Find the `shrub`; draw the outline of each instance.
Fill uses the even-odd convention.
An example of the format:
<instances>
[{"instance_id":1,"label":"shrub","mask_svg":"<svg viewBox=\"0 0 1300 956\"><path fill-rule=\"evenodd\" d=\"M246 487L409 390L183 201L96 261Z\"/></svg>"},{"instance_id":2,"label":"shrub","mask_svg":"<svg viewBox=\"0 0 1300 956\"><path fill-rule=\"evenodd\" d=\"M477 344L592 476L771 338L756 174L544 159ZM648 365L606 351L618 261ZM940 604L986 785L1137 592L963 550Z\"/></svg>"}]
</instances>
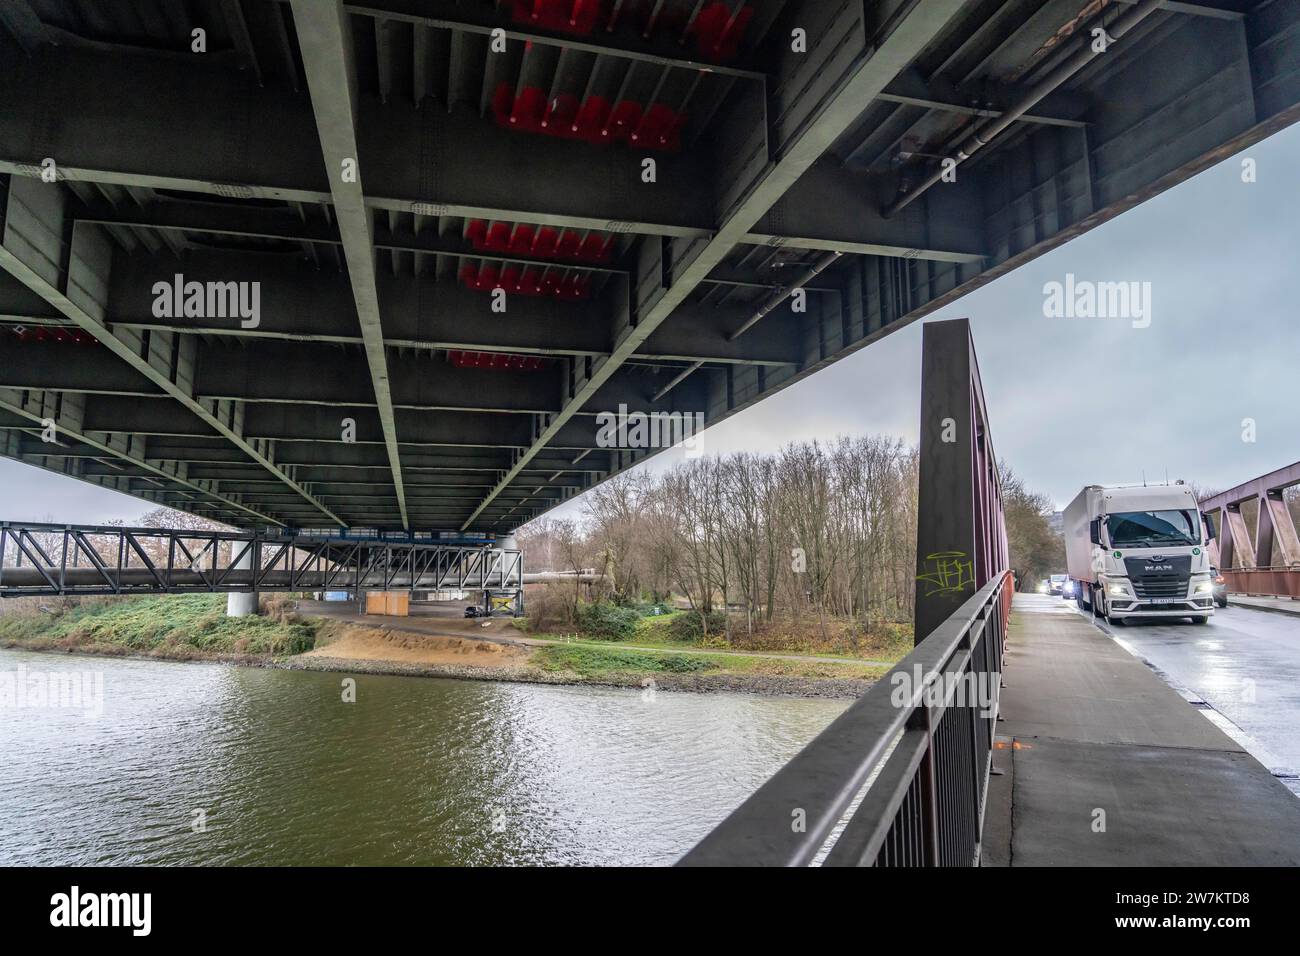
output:
<instances>
[{"instance_id":1,"label":"shrub","mask_svg":"<svg viewBox=\"0 0 1300 956\"><path fill-rule=\"evenodd\" d=\"M689 611L674 618L668 625L669 633L673 640L692 643L700 641L706 637L704 623L701 614L695 611ZM726 626L725 616L720 610L707 613L707 637L715 638L725 634Z\"/></svg>"},{"instance_id":2,"label":"shrub","mask_svg":"<svg viewBox=\"0 0 1300 956\"><path fill-rule=\"evenodd\" d=\"M602 639L619 640L631 637L635 631L640 616L634 609L601 602L580 605L578 611L578 627L584 634Z\"/></svg>"},{"instance_id":3,"label":"shrub","mask_svg":"<svg viewBox=\"0 0 1300 956\"><path fill-rule=\"evenodd\" d=\"M531 632L550 633L571 629L575 623L572 612L574 599L573 585L566 582L550 582L535 591L529 590L526 596L527 627Z\"/></svg>"}]
</instances>

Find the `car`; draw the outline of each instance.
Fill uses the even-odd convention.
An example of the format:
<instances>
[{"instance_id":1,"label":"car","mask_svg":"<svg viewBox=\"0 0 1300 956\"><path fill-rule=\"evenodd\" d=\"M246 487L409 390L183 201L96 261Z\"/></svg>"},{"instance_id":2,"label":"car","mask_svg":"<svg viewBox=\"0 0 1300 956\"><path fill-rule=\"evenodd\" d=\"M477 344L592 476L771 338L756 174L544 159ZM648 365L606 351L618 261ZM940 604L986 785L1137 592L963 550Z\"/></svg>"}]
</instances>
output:
<instances>
[{"instance_id":1,"label":"car","mask_svg":"<svg viewBox=\"0 0 1300 956\"><path fill-rule=\"evenodd\" d=\"M1067 577L1061 588L1061 596L1065 599L1072 599L1076 597L1076 583Z\"/></svg>"},{"instance_id":2,"label":"car","mask_svg":"<svg viewBox=\"0 0 1300 956\"><path fill-rule=\"evenodd\" d=\"M1053 595L1062 595L1065 585L1068 580L1067 576L1063 574L1052 574L1049 579L1049 593Z\"/></svg>"},{"instance_id":3,"label":"car","mask_svg":"<svg viewBox=\"0 0 1300 956\"><path fill-rule=\"evenodd\" d=\"M487 615L478 606L470 605L465 608L464 615L465 618L470 619Z\"/></svg>"},{"instance_id":4,"label":"car","mask_svg":"<svg viewBox=\"0 0 1300 956\"><path fill-rule=\"evenodd\" d=\"M1226 608L1228 605L1228 594L1226 584L1226 579L1222 573L1216 568L1212 567L1210 570L1213 577L1213 597L1216 605L1220 608Z\"/></svg>"}]
</instances>

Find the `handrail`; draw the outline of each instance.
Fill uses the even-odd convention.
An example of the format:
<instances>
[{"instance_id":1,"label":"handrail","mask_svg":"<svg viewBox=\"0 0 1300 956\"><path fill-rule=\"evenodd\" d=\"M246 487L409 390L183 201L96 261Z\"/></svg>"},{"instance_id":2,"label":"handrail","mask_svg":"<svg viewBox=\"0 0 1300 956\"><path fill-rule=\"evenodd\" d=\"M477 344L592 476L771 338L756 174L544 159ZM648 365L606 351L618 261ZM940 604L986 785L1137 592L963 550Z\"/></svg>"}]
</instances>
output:
<instances>
[{"instance_id":1,"label":"handrail","mask_svg":"<svg viewBox=\"0 0 1300 956\"><path fill-rule=\"evenodd\" d=\"M808 865L825 853L825 865L970 865L978 860L983 806L991 758L1012 577L1003 570L972 596L800 752L680 860L678 865ZM962 686L983 681L987 696L971 701Z\"/></svg>"}]
</instances>

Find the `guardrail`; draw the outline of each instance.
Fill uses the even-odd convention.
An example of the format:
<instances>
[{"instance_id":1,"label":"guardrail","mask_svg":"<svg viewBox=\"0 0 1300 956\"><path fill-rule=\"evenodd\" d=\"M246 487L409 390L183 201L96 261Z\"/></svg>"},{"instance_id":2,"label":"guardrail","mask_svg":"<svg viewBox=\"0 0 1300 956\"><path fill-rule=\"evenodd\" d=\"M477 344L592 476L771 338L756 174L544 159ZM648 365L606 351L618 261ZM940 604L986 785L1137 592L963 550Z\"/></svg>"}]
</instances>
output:
<instances>
[{"instance_id":1,"label":"guardrail","mask_svg":"<svg viewBox=\"0 0 1300 956\"><path fill-rule=\"evenodd\" d=\"M1221 569L1228 592L1252 596L1264 596L1287 597L1300 599L1300 568L1273 567L1246 569Z\"/></svg>"},{"instance_id":2,"label":"guardrail","mask_svg":"<svg viewBox=\"0 0 1300 956\"><path fill-rule=\"evenodd\" d=\"M829 865L977 865L998 708L1002 663L1013 583L1010 571L1002 571L981 588L679 862L686 866Z\"/></svg>"}]
</instances>

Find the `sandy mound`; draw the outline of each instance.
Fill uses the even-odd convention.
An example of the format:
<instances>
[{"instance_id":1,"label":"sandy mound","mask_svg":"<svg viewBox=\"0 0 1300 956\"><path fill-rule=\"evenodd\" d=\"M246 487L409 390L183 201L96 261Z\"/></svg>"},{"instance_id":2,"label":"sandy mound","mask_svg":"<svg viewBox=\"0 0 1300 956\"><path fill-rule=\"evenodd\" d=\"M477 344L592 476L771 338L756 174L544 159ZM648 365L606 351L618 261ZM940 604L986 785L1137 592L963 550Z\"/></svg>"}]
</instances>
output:
<instances>
[{"instance_id":1,"label":"sandy mound","mask_svg":"<svg viewBox=\"0 0 1300 956\"><path fill-rule=\"evenodd\" d=\"M527 647L454 637L444 637L342 624L331 624L323 628L315 648L302 656L354 660L391 661L421 664L467 664L483 667L505 667L522 663L533 653Z\"/></svg>"}]
</instances>

